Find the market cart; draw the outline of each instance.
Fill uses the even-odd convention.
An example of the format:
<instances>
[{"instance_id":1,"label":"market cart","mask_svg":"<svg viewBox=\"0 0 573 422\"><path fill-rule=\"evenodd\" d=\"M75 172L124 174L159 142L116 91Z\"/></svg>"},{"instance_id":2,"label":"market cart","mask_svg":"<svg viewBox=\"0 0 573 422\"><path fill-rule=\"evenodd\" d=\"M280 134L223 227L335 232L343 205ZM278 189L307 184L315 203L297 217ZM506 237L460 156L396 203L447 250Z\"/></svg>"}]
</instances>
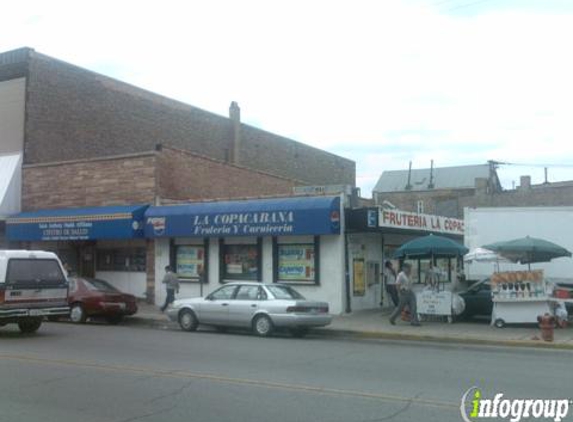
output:
<instances>
[{"instance_id":1,"label":"market cart","mask_svg":"<svg viewBox=\"0 0 573 422\"><path fill-rule=\"evenodd\" d=\"M537 323L537 317L546 313L553 314L551 292L544 277L542 270L530 271L531 264L538 262L548 262L556 258L572 256L571 252L564 248L547 240L526 236L526 237L503 242L497 242L483 247L498 253L513 262L517 262L528 265L529 271L519 271L500 273L496 273L492 276L491 283L493 305L492 324L500 328L509 323Z\"/></svg>"},{"instance_id":2,"label":"market cart","mask_svg":"<svg viewBox=\"0 0 573 422\"><path fill-rule=\"evenodd\" d=\"M432 264L436 258L458 259L467 254L468 250L466 247L451 239L441 236L430 234L430 235L415 239L402 245L394 254L394 258L403 260L408 259L429 259ZM439 278L430 284L429 288L416 292L417 315L421 321L430 317L444 317L449 323L453 322L453 311L455 307L461 303L452 292L440 287Z\"/></svg>"},{"instance_id":3,"label":"market cart","mask_svg":"<svg viewBox=\"0 0 573 422\"><path fill-rule=\"evenodd\" d=\"M536 323L538 316L547 313L552 313L548 288L544 279L542 270L536 270L534 271L522 271L494 273L491 279L491 287L493 304L492 321L492 325L501 328L509 323Z\"/></svg>"}]
</instances>

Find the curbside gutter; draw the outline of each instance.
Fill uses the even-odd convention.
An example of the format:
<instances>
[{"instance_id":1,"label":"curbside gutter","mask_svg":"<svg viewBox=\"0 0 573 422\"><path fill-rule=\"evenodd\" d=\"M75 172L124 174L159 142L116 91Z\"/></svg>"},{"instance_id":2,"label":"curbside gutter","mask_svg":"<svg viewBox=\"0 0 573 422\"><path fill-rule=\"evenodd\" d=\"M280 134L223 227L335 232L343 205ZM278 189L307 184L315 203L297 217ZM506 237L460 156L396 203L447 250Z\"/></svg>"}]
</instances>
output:
<instances>
[{"instance_id":1,"label":"curbside gutter","mask_svg":"<svg viewBox=\"0 0 573 422\"><path fill-rule=\"evenodd\" d=\"M341 329L340 328L317 328L312 330L312 334L318 335L324 337L336 337L343 338L393 340L398 341L426 342L488 346L518 347L525 348L563 350L573 350L573 343L559 343L531 340L507 340L485 339L469 336L457 337L426 334L394 332L358 330ZM167 317L155 316L138 316L137 315L126 318L124 325L129 326L146 326L152 328L156 328L167 329L171 327L177 327L176 323L170 321Z\"/></svg>"}]
</instances>

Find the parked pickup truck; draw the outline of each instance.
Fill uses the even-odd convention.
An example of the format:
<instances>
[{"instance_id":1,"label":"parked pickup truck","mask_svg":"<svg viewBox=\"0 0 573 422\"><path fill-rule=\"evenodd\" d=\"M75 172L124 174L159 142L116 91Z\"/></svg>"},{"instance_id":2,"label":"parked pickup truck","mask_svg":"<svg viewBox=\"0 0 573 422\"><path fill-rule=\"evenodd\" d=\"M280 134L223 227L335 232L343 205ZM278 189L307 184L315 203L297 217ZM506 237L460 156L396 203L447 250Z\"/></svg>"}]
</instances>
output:
<instances>
[{"instance_id":1,"label":"parked pickup truck","mask_svg":"<svg viewBox=\"0 0 573 422\"><path fill-rule=\"evenodd\" d=\"M65 270L57 256L53 252L20 250L0 250L0 326L15 322L22 333L33 333L39 329L45 316L65 316L69 314L69 306L67 302L68 290L68 283Z\"/></svg>"}]
</instances>

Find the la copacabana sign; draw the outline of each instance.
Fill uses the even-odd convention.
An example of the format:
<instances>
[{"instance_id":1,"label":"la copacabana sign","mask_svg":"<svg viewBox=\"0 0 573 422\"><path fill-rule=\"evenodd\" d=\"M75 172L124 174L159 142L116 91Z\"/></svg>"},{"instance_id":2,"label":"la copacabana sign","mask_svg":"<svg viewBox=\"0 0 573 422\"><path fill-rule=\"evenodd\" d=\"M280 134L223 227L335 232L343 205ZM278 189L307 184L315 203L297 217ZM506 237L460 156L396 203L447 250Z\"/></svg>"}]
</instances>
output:
<instances>
[{"instance_id":1,"label":"la copacabana sign","mask_svg":"<svg viewBox=\"0 0 573 422\"><path fill-rule=\"evenodd\" d=\"M397 210L391 210L381 209L379 212L379 226L404 229L409 230L424 231L448 234L464 235L464 221L459 219L427 214L421 214Z\"/></svg>"}]
</instances>

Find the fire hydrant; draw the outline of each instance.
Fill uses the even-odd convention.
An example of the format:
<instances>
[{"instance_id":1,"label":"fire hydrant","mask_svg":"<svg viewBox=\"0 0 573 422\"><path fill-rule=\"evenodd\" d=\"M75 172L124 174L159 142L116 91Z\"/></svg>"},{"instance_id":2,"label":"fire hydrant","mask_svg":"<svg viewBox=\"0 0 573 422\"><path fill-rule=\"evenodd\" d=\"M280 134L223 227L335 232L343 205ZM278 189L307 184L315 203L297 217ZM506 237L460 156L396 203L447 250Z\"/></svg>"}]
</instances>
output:
<instances>
[{"instance_id":1,"label":"fire hydrant","mask_svg":"<svg viewBox=\"0 0 573 422\"><path fill-rule=\"evenodd\" d=\"M554 338L555 317L549 314L550 313L545 313L545 314L537 318L541 332L542 339L549 342L553 342Z\"/></svg>"}]
</instances>

